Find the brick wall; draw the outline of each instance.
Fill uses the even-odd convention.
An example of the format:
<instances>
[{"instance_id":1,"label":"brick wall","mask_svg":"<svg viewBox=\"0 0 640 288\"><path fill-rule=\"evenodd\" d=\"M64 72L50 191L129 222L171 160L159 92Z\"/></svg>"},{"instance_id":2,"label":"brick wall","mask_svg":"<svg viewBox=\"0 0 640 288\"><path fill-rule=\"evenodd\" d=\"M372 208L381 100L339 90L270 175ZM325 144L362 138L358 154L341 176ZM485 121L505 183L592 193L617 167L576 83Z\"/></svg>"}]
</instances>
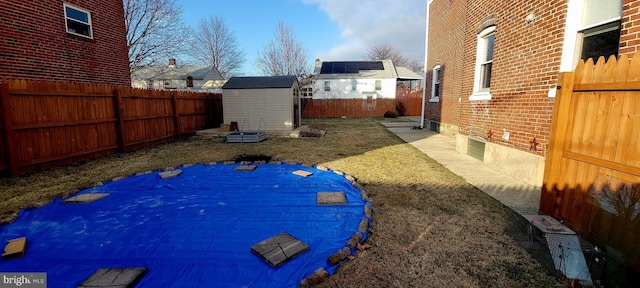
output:
<instances>
[{"instance_id":1,"label":"brick wall","mask_svg":"<svg viewBox=\"0 0 640 288\"><path fill-rule=\"evenodd\" d=\"M555 87L559 70L566 9L566 1L525 0L507 1L477 0L463 1L435 0L431 7L429 38L429 64L433 66L435 60L452 65L445 65L443 81L443 95L446 100L442 101L440 111L432 108L426 112L428 119L436 117L435 113L439 113L442 122L455 124L455 113L459 111L458 126L461 134L494 142L506 146L528 151L534 136L538 144L536 148L540 150L547 148L554 99L548 97L548 90ZM495 45L491 86L491 101L470 101L469 97L473 91L477 43L477 35L482 29L495 24ZM462 16L465 21L463 32L450 28L455 24L460 22ZM533 11L536 20L528 24L525 19ZM501 137L504 131L510 132L509 141L502 141ZM432 44L450 38L446 44L440 43ZM529 151L536 154L543 154L543 151ZM459 39L463 33L463 41ZM441 34L442 40L437 38ZM448 83L454 87L447 87Z\"/></svg>"},{"instance_id":2,"label":"brick wall","mask_svg":"<svg viewBox=\"0 0 640 288\"><path fill-rule=\"evenodd\" d=\"M425 119L457 126L460 120L460 105L458 99L462 97L462 80L464 65L462 56L463 54L466 1L434 1L430 6L428 55L427 64L428 71L426 79L427 90L427 103L425 103ZM432 77L432 68L437 65L441 65L441 89L439 102L428 102L431 97Z\"/></svg>"},{"instance_id":3,"label":"brick wall","mask_svg":"<svg viewBox=\"0 0 640 288\"><path fill-rule=\"evenodd\" d=\"M556 85L561 57L567 1L559 0L549 1L545 0L485 1L469 1L467 18L465 49L465 63L473 63L465 67L463 94L467 97L463 97L462 102L461 130L463 134L481 138L489 138L489 131L493 132L490 141L527 151L534 136L539 144L537 148L541 150L547 149L554 98L548 98L548 90ZM473 92L475 53L477 46L476 35L485 27L480 25L493 15L496 28L492 77L490 90L492 97L490 101L469 101L468 96ZM509 142L502 141L501 137L504 131L510 132ZM529 23L525 19L532 12L535 20Z\"/></svg>"},{"instance_id":4,"label":"brick wall","mask_svg":"<svg viewBox=\"0 0 640 288\"><path fill-rule=\"evenodd\" d=\"M625 54L630 57L631 57L633 53L640 51L640 1L630 0L624 0L623 5L621 34L619 54Z\"/></svg>"},{"instance_id":5,"label":"brick wall","mask_svg":"<svg viewBox=\"0 0 640 288\"><path fill-rule=\"evenodd\" d=\"M128 65L128 53L126 45L126 34L122 1L118 0L70 0L65 2L58 0L38 0L34 1L0 1L0 76L14 78L88 82L130 86L130 79ZM66 32L63 3L69 3L90 12L93 32L93 39L70 34Z\"/></svg>"},{"instance_id":6,"label":"brick wall","mask_svg":"<svg viewBox=\"0 0 640 288\"><path fill-rule=\"evenodd\" d=\"M537 154L542 156L548 145L554 98L548 98L548 91L556 86L560 65L567 9L567 0L519 0L503 1L481 0L435 0L430 7L427 95L431 93L431 68L439 64L444 67L442 83L441 101L437 103L427 103L425 114L427 119L458 126L461 134L482 139ZM468 101L473 90L478 32L489 25L496 25L495 46L491 87L491 101ZM624 0L623 4L620 53L630 55L640 50L640 1ZM504 131L510 132L510 141L502 141L501 137ZM535 136L538 151L529 151ZM534 22L528 23L525 18L533 12ZM463 27L462 32L456 27Z\"/></svg>"}]
</instances>

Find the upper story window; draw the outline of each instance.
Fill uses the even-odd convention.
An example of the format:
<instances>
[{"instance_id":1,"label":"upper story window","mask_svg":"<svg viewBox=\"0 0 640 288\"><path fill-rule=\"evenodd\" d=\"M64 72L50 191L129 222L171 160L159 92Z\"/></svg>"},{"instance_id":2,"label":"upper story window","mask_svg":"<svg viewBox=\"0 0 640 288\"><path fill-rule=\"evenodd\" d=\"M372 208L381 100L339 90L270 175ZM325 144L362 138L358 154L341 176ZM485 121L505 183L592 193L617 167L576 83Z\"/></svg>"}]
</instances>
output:
<instances>
[{"instance_id":1,"label":"upper story window","mask_svg":"<svg viewBox=\"0 0 640 288\"><path fill-rule=\"evenodd\" d=\"M186 79L186 86L189 87L193 87L193 78L192 76L188 76Z\"/></svg>"},{"instance_id":2,"label":"upper story window","mask_svg":"<svg viewBox=\"0 0 640 288\"><path fill-rule=\"evenodd\" d=\"M351 91L357 91L357 80L353 79L352 81L351 79Z\"/></svg>"},{"instance_id":3,"label":"upper story window","mask_svg":"<svg viewBox=\"0 0 640 288\"><path fill-rule=\"evenodd\" d=\"M435 102L439 101L439 97L441 92L441 84L440 86L442 74L442 69L440 65L436 65L438 66L433 67L432 72L431 98L430 100L431 102Z\"/></svg>"},{"instance_id":4,"label":"upper story window","mask_svg":"<svg viewBox=\"0 0 640 288\"><path fill-rule=\"evenodd\" d=\"M585 60L592 58L595 63L601 55L607 58L612 55L618 55L618 50L620 43L620 21L622 13L622 0L610 0L606 1L598 0L583 0L583 4L577 44L576 44L579 55L579 59Z\"/></svg>"},{"instance_id":5,"label":"upper story window","mask_svg":"<svg viewBox=\"0 0 640 288\"><path fill-rule=\"evenodd\" d=\"M382 85L382 81L380 80L376 80L375 83L375 90L381 90Z\"/></svg>"},{"instance_id":6,"label":"upper story window","mask_svg":"<svg viewBox=\"0 0 640 288\"><path fill-rule=\"evenodd\" d=\"M331 89L331 82L329 81L324 81L324 91L330 91Z\"/></svg>"},{"instance_id":7,"label":"upper story window","mask_svg":"<svg viewBox=\"0 0 640 288\"><path fill-rule=\"evenodd\" d=\"M477 47L476 62L474 82L474 91L469 100L487 100L491 99L490 89L492 72L495 38L495 26L491 26L483 30L482 32L478 34L477 41Z\"/></svg>"},{"instance_id":8,"label":"upper story window","mask_svg":"<svg viewBox=\"0 0 640 288\"><path fill-rule=\"evenodd\" d=\"M66 24L67 32L71 34L82 36L82 37L93 38L92 31L91 16L90 12L85 10L65 3L64 8Z\"/></svg>"},{"instance_id":9,"label":"upper story window","mask_svg":"<svg viewBox=\"0 0 640 288\"><path fill-rule=\"evenodd\" d=\"M582 31L581 34L582 38L580 58L585 61L590 58L592 58L595 63L601 55L607 58L612 55L618 55L618 51L620 40L620 24L619 20L614 22L610 23Z\"/></svg>"}]
</instances>

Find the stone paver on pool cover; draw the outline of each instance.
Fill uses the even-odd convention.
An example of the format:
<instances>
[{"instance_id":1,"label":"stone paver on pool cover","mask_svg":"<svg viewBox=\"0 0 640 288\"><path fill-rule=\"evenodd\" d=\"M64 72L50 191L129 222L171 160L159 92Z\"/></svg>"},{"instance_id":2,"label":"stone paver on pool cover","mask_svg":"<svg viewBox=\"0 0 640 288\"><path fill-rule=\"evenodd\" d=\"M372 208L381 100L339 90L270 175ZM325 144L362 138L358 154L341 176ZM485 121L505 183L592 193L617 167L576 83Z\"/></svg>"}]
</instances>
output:
<instances>
[{"instance_id":1,"label":"stone paver on pool cover","mask_svg":"<svg viewBox=\"0 0 640 288\"><path fill-rule=\"evenodd\" d=\"M252 165L242 165L235 168L234 171L239 172L250 172L254 171L257 167L258 166Z\"/></svg>"},{"instance_id":2,"label":"stone paver on pool cover","mask_svg":"<svg viewBox=\"0 0 640 288\"><path fill-rule=\"evenodd\" d=\"M123 288L134 287L147 271L147 268L100 268L78 286L78 288L91 288L89 287L98 288Z\"/></svg>"},{"instance_id":3,"label":"stone paver on pool cover","mask_svg":"<svg viewBox=\"0 0 640 288\"><path fill-rule=\"evenodd\" d=\"M93 202L101 199L106 197L110 195L110 193L86 193L88 194L83 194L68 198L62 201L63 204L85 204Z\"/></svg>"},{"instance_id":4,"label":"stone paver on pool cover","mask_svg":"<svg viewBox=\"0 0 640 288\"><path fill-rule=\"evenodd\" d=\"M179 169L175 169L177 170L173 170L161 172L157 175L162 179L167 179L174 178L183 173L183 171Z\"/></svg>"},{"instance_id":5,"label":"stone paver on pool cover","mask_svg":"<svg viewBox=\"0 0 640 288\"><path fill-rule=\"evenodd\" d=\"M345 192L318 192L317 195L317 204L320 205L346 205L347 203L346 197L344 193Z\"/></svg>"},{"instance_id":6,"label":"stone paver on pool cover","mask_svg":"<svg viewBox=\"0 0 640 288\"><path fill-rule=\"evenodd\" d=\"M279 266L302 253L307 251L309 247L307 244L283 231L282 233L276 235L251 246L251 251L260 257L274 268Z\"/></svg>"},{"instance_id":7,"label":"stone paver on pool cover","mask_svg":"<svg viewBox=\"0 0 640 288\"><path fill-rule=\"evenodd\" d=\"M7 243L4 249L4 253L2 255L2 260L7 260L24 256L26 247L27 238L25 237L20 237L22 238L18 238L7 241Z\"/></svg>"}]
</instances>

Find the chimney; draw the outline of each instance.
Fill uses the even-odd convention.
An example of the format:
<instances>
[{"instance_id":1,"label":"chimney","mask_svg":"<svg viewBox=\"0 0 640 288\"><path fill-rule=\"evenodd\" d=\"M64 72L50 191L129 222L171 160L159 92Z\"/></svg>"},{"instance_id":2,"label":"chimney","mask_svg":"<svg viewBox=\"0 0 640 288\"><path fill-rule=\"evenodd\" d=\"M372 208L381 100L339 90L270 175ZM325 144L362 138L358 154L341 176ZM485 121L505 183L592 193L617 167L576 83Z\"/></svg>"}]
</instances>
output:
<instances>
[{"instance_id":1,"label":"chimney","mask_svg":"<svg viewBox=\"0 0 640 288\"><path fill-rule=\"evenodd\" d=\"M169 67L176 67L176 59L174 58L170 58L169 61Z\"/></svg>"}]
</instances>

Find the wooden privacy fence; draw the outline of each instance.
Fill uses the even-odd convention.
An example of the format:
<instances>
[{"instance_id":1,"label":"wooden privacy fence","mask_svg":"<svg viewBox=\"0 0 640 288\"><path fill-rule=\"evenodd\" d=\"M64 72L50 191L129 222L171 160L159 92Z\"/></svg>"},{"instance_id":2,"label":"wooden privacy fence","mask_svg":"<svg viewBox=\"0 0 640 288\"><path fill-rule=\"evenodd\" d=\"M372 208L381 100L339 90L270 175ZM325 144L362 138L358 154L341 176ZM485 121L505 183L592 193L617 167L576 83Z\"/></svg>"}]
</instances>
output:
<instances>
[{"instance_id":1,"label":"wooden privacy fence","mask_svg":"<svg viewBox=\"0 0 640 288\"><path fill-rule=\"evenodd\" d=\"M396 112L396 103L403 103L405 110L405 116L420 116L422 107L422 99L417 97L408 97L399 99L378 99L374 100L358 99L302 99L302 118L327 118L340 117L344 116L354 118L383 117L386 111Z\"/></svg>"},{"instance_id":2,"label":"wooden privacy fence","mask_svg":"<svg viewBox=\"0 0 640 288\"><path fill-rule=\"evenodd\" d=\"M624 55L618 60L612 56L607 62L602 56L595 65L591 59L578 65L575 72L560 74L558 91L553 114L549 151L547 157L540 206L541 212L563 220L565 224L598 246L615 250L617 255L622 255L622 260L636 271L640 272L640 200L640 53L636 53L631 61Z\"/></svg>"},{"instance_id":3,"label":"wooden privacy fence","mask_svg":"<svg viewBox=\"0 0 640 288\"><path fill-rule=\"evenodd\" d=\"M14 177L22 173L70 163L85 159L134 150L179 138L183 135L220 124L222 105L221 94L197 93L174 91L148 90L104 85L3 79L0 85L0 132L2 137L0 143L0 170Z\"/></svg>"}]
</instances>

